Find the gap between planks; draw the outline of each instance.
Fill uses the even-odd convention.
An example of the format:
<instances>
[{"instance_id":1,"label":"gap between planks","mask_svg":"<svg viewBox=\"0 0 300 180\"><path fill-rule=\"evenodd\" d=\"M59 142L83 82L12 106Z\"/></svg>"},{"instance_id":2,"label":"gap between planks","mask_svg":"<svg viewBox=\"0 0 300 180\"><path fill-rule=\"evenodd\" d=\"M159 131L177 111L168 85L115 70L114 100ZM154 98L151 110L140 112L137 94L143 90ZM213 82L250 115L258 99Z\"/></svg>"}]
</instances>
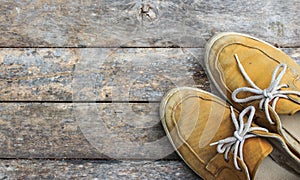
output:
<instances>
[{"instance_id":1,"label":"gap between planks","mask_svg":"<svg viewBox=\"0 0 300 180\"><path fill-rule=\"evenodd\" d=\"M128 100L130 101L0 101L0 103L41 103L39 104L44 103L61 103L65 104L76 103L80 103L84 104L87 103L90 104L88 103L102 104L115 103L119 103L123 104L122 103L126 104L130 103L128 104L135 103L145 104L152 103L160 103L160 101L132 101Z\"/></svg>"}]
</instances>

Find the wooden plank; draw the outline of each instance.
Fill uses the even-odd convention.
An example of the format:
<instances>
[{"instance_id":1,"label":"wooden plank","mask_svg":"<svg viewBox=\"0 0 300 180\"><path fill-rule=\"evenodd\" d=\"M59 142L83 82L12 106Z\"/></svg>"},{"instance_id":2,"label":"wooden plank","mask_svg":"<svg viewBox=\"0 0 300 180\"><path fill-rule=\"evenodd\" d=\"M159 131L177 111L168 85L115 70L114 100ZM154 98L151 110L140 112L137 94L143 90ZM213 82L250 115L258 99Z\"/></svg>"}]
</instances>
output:
<instances>
[{"instance_id":1,"label":"wooden plank","mask_svg":"<svg viewBox=\"0 0 300 180\"><path fill-rule=\"evenodd\" d=\"M63 48L40 48L36 49L32 48L26 49L21 48L9 49L0 49L0 101L118 101L159 101L166 91L177 86L194 86L209 91L211 90L211 85L206 75L203 65L203 48L96 48L85 48L81 49ZM300 61L300 48L284 48L283 50L299 63Z\"/></svg>"},{"instance_id":2,"label":"wooden plank","mask_svg":"<svg viewBox=\"0 0 300 180\"><path fill-rule=\"evenodd\" d=\"M190 180L195 179L199 179L184 163L176 161L66 161L36 160L0 160L0 178L3 179L91 179L95 180L102 179L186 179Z\"/></svg>"},{"instance_id":3,"label":"wooden plank","mask_svg":"<svg viewBox=\"0 0 300 180\"><path fill-rule=\"evenodd\" d=\"M63 158L70 159L148 159L154 160L161 159L178 159L177 155L173 153L174 150L166 136L160 122L158 103L73 103L1 103L0 106L1 113L0 118L0 158L42 158L59 159Z\"/></svg>"},{"instance_id":4,"label":"wooden plank","mask_svg":"<svg viewBox=\"0 0 300 180\"><path fill-rule=\"evenodd\" d=\"M72 72L77 61L76 53L76 49L53 49L49 48L43 49L36 49L32 48L28 49L19 48L15 49L0 49L0 79L1 77L0 86L0 100L62 100L70 100L72 97L71 91L72 77Z\"/></svg>"},{"instance_id":5,"label":"wooden plank","mask_svg":"<svg viewBox=\"0 0 300 180\"><path fill-rule=\"evenodd\" d=\"M197 83L199 87L208 88L208 81L200 62L203 53L203 49L160 48L156 49L143 48L115 49L92 48L82 49L47 49L18 49L1 49L0 54L0 69L2 82L0 80L0 99L3 101L68 101L76 100L93 101L124 101L159 100L164 92L176 86L191 86Z\"/></svg>"},{"instance_id":6,"label":"wooden plank","mask_svg":"<svg viewBox=\"0 0 300 180\"><path fill-rule=\"evenodd\" d=\"M164 179L178 179L197 180L202 178L197 175L181 161L151 161L147 160L137 161L109 161L75 160L66 160L68 161L60 160L0 160L0 179L91 179L95 180L108 179L157 179L157 180ZM260 179L266 179L279 180L284 179L295 180L299 179L299 176L290 173L285 170L277 171L281 168L272 161L271 158L267 158L263 163L267 162L269 166L262 164L259 168L257 178Z\"/></svg>"},{"instance_id":7,"label":"wooden plank","mask_svg":"<svg viewBox=\"0 0 300 180\"><path fill-rule=\"evenodd\" d=\"M186 49L176 48L158 48L116 49L106 55L102 62L99 60L99 56L103 55L102 49L86 49L80 50L79 60L75 67L72 88L73 86L73 100L90 101L104 100L117 101L159 101L165 92L177 86L198 86L206 90L210 89L208 80L202 65L203 49L193 48Z\"/></svg>"},{"instance_id":8,"label":"wooden plank","mask_svg":"<svg viewBox=\"0 0 300 180\"><path fill-rule=\"evenodd\" d=\"M214 32L233 31L248 33L267 40L273 44L277 44L281 46L300 46L300 2L297 0L267 0L263 1L259 0L250 1L244 0L236 2L231 0L203 1L193 0L189 1L177 0L167 0L163 1L157 0L120 0L116 1L110 0L89 0L85 1L79 0L68 2L57 0L42 1L38 0L28 1L9 1L1 0L0 7L0 47L7 47L126 47L204 47L207 40Z\"/></svg>"},{"instance_id":9,"label":"wooden plank","mask_svg":"<svg viewBox=\"0 0 300 180\"><path fill-rule=\"evenodd\" d=\"M84 158L97 157L102 157L101 153L97 152L97 150L92 148L83 135L72 117L72 108L71 104L17 104L13 103L7 104L0 104L1 110L0 130L1 138L1 158L65 158L63 157L71 158L75 158L79 157Z\"/></svg>"}]
</instances>

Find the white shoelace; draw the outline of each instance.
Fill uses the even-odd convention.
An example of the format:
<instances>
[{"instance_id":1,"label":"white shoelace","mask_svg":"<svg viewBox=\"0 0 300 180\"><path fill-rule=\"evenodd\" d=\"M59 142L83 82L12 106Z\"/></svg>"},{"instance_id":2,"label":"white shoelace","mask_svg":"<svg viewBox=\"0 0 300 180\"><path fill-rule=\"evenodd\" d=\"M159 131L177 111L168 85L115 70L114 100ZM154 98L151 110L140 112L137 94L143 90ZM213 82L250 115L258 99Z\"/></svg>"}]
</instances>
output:
<instances>
[{"instance_id":1,"label":"white shoelace","mask_svg":"<svg viewBox=\"0 0 300 180\"><path fill-rule=\"evenodd\" d=\"M236 53L234 56L237 62L239 68L243 76L250 85L252 87L244 87L238 88L232 92L232 100L238 103L244 103L256 100L260 100L259 105L260 109L265 111L265 113L266 117L269 122L269 123L274 124L270 116L268 106L271 101L273 101L271 107L275 112L275 107L277 102L279 98L283 98L288 99L290 98L286 95L288 94L292 94L300 96L300 92L296 91L281 90L281 88L288 88L288 84L279 84L285 73L287 68L286 64L282 63L277 66L273 72L272 77L270 84L268 88L262 90L257 86L255 84L250 78L247 74L242 65ZM249 92L255 94L255 95L244 98L241 99L237 98L237 94L241 92ZM278 70L282 69L280 72Z\"/></svg>"},{"instance_id":2,"label":"white shoelace","mask_svg":"<svg viewBox=\"0 0 300 180\"><path fill-rule=\"evenodd\" d=\"M234 155L234 165L236 169L241 170L237 162L237 157L239 157L244 163L243 158L243 146L246 139L251 138L259 136L251 133L253 131L261 131L268 132L268 130L264 128L260 127L251 127L251 124L255 113L255 109L253 106L249 106L242 111L239 116L239 119L236 118L233 108L231 106L231 118L234 124L236 130L234 132L232 137L228 137L226 138L210 144L210 146L218 145L217 146L217 152L220 153L224 153L224 157L227 161L228 159L228 154L230 150L233 151ZM246 123L244 123L244 117L250 110L250 114Z\"/></svg>"}]
</instances>

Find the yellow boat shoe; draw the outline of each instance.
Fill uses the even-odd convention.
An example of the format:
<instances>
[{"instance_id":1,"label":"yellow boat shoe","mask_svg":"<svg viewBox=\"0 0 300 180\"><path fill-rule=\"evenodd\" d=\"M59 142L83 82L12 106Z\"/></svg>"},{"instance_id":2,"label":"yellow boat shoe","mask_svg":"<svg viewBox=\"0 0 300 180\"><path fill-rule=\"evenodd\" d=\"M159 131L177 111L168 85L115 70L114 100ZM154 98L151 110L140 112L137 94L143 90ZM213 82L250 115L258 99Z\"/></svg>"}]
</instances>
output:
<instances>
[{"instance_id":1,"label":"yellow boat shoe","mask_svg":"<svg viewBox=\"0 0 300 180\"><path fill-rule=\"evenodd\" d=\"M192 170L204 179L228 179L232 180L237 179L297 179L297 177L280 166L270 159L269 155L273 148L266 139L272 139L283 146L286 146L281 136L270 132L266 129L255 125L252 121L254 116L255 110L254 106L249 106L240 113L235 109L224 101L216 96L202 90L194 88L183 87L173 89L166 94L162 100L160 108L160 115L163 126L170 141L179 155Z\"/></svg>"},{"instance_id":2,"label":"yellow boat shoe","mask_svg":"<svg viewBox=\"0 0 300 180\"><path fill-rule=\"evenodd\" d=\"M219 91L234 107L240 111L250 106L256 107L255 123L260 126L266 128L270 132L280 135L288 146L288 150L272 140L270 141L275 150L272 154L274 160L291 171L299 175L300 173L300 133L299 129L300 121L300 66L282 51L263 41L247 35L228 32L230 33L222 33L218 34L211 39L206 46L204 62L208 73L212 81Z\"/></svg>"}]
</instances>

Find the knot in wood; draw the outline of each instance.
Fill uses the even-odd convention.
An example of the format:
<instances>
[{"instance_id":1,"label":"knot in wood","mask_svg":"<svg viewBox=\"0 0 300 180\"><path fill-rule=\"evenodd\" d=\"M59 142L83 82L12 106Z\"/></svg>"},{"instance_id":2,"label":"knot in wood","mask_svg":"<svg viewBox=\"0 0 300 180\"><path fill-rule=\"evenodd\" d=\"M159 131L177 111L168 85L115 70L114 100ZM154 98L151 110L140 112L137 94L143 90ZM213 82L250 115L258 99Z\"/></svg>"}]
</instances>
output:
<instances>
[{"instance_id":1,"label":"knot in wood","mask_svg":"<svg viewBox=\"0 0 300 180\"><path fill-rule=\"evenodd\" d=\"M153 21L156 19L157 19L158 15L158 11L156 7L155 7L150 4L141 4L141 6L139 14L141 17L143 22L144 20Z\"/></svg>"}]
</instances>

